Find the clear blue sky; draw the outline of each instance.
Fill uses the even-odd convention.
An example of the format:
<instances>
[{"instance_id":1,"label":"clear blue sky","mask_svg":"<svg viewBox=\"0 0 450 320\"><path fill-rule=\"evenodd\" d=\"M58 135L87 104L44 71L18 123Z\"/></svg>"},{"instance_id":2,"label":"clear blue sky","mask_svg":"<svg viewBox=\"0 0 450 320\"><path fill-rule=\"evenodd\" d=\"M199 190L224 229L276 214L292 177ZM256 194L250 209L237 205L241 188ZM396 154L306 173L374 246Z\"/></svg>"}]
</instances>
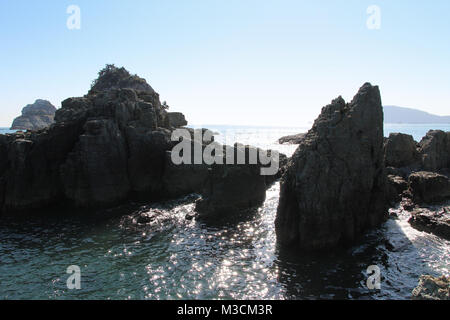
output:
<instances>
[{"instance_id":1,"label":"clear blue sky","mask_svg":"<svg viewBox=\"0 0 450 320\"><path fill-rule=\"evenodd\" d=\"M417 108L441 115L450 113L450 1L362 0L279 1L269 0L128 0L74 0L70 1L58 0L1 0L0 5L0 59L1 63L0 84L0 126L9 126L22 107L38 98L48 99L57 107L67 97L85 95L98 71L107 63L114 63L144 77L171 107L173 111L184 112L191 124L249 124L297 126L314 119L324 105L340 94L349 100L364 82L369 81L380 86L384 103ZM81 8L81 30L70 30L66 27L67 7L74 4ZM369 30L366 25L368 6L374 4L381 8L381 30Z\"/></svg>"}]
</instances>

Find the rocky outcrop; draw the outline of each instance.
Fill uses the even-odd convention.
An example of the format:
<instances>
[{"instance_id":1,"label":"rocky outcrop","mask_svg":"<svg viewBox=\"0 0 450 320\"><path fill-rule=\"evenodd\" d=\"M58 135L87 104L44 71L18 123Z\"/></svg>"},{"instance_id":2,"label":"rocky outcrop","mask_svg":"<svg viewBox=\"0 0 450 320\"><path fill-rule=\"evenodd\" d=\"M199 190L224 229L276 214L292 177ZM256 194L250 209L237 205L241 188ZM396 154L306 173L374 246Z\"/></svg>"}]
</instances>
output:
<instances>
[{"instance_id":1,"label":"rocky outcrop","mask_svg":"<svg viewBox=\"0 0 450 320\"><path fill-rule=\"evenodd\" d=\"M417 149L417 144L411 135L404 134L400 133L391 133L385 144L385 158L386 166L396 167L396 168L412 166L418 163L419 159L419 155Z\"/></svg>"},{"instance_id":2,"label":"rocky outcrop","mask_svg":"<svg viewBox=\"0 0 450 320\"><path fill-rule=\"evenodd\" d=\"M414 173L409 176L409 191L411 192L413 199L415 203L432 203L441 202L445 200L450 198L450 180L446 176L431 172L426 172L423 171Z\"/></svg>"},{"instance_id":3,"label":"rocky outcrop","mask_svg":"<svg viewBox=\"0 0 450 320\"><path fill-rule=\"evenodd\" d=\"M170 126L176 128L182 127L187 125L188 123L185 118L184 114L177 112L169 112L168 115L168 121Z\"/></svg>"},{"instance_id":4,"label":"rocky outcrop","mask_svg":"<svg viewBox=\"0 0 450 320\"><path fill-rule=\"evenodd\" d=\"M389 201L393 204L402 200L402 196L404 192L408 189L408 183L406 180L399 176L393 175L388 175L387 178L387 197Z\"/></svg>"},{"instance_id":5,"label":"rocky outcrop","mask_svg":"<svg viewBox=\"0 0 450 320\"><path fill-rule=\"evenodd\" d=\"M55 115L55 123L44 130L0 136L0 150L4 156L0 157L0 212L20 211L51 206L62 206L95 208L115 204L128 198L161 199L164 195L164 170L166 166L166 154L173 146L166 110L161 105L158 94L142 79L114 67L110 66L100 72L100 76L94 83L93 89L84 97L66 99ZM195 187L200 190L202 185Z\"/></svg>"},{"instance_id":6,"label":"rocky outcrop","mask_svg":"<svg viewBox=\"0 0 450 320\"><path fill-rule=\"evenodd\" d=\"M276 221L277 239L281 245L295 247L306 250L322 249L353 241L367 229L379 225L387 215L385 194L386 190L386 179L383 148L383 111L378 87L365 83L351 103L347 103L340 97L324 108L312 128L306 135L288 163L286 171L281 180L281 189Z\"/></svg>"},{"instance_id":7,"label":"rocky outcrop","mask_svg":"<svg viewBox=\"0 0 450 320\"><path fill-rule=\"evenodd\" d=\"M450 300L450 278L443 276L438 278L428 275L422 275L419 280L418 286L413 290L412 295L412 300Z\"/></svg>"},{"instance_id":8,"label":"rocky outcrop","mask_svg":"<svg viewBox=\"0 0 450 320\"><path fill-rule=\"evenodd\" d=\"M446 132L438 130L432 130L427 133L427 135L420 141L418 150L421 156L422 168L427 171L431 171L435 172L445 168L450 168L450 132Z\"/></svg>"},{"instance_id":9,"label":"rocky outcrop","mask_svg":"<svg viewBox=\"0 0 450 320\"><path fill-rule=\"evenodd\" d=\"M291 135L282 137L278 140L279 144L300 144L300 143L306 135L305 133L298 133L300 134Z\"/></svg>"},{"instance_id":10,"label":"rocky outcrop","mask_svg":"<svg viewBox=\"0 0 450 320\"><path fill-rule=\"evenodd\" d=\"M22 115L18 117L14 120L10 130L39 130L45 128L49 126L53 123L56 109L49 101L38 99L32 104L28 105L22 109Z\"/></svg>"},{"instance_id":11,"label":"rocky outcrop","mask_svg":"<svg viewBox=\"0 0 450 320\"><path fill-rule=\"evenodd\" d=\"M263 166L258 155L260 150L253 147L236 144L232 149L232 153L228 150L226 146L223 146L223 164L214 164L208 170L207 178L202 193L202 198L196 202L196 210L201 218L212 219L218 219L229 216L260 205L264 202L267 188L271 182L271 178L277 174L268 176L260 174ZM245 155L245 164L238 164L238 153ZM232 155L234 164L226 164L227 153ZM250 160L250 153L256 155L256 163L252 164ZM273 163L277 173L280 171L279 163ZM271 151L268 152L264 151L268 157L272 156ZM285 159L284 155L279 159Z\"/></svg>"},{"instance_id":12,"label":"rocky outcrop","mask_svg":"<svg viewBox=\"0 0 450 320\"><path fill-rule=\"evenodd\" d=\"M409 222L415 229L426 232L431 233L437 236L445 239L450 240L450 207L443 207L440 211L430 210L423 208L419 208L412 211Z\"/></svg>"}]
</instances>

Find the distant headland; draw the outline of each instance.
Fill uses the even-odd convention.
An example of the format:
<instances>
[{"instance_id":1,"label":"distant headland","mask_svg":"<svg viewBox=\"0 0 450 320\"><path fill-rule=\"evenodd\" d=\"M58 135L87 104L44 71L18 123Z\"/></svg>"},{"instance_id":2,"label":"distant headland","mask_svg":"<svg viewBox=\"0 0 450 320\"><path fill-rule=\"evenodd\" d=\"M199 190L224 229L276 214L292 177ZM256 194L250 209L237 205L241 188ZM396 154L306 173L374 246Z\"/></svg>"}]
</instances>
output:
<instances>
[{"instance_id":1,"label":"distant headland","mask_svg":"<svg viewBox=\"0 0 450 320\"><path fill-rule=\"evenodd\" d=\"M385 123L397 123L420 124L425 124L429 123L438 124L450 124L450 116L440 116L431 114L417 109L409 108L394 106L384 106L384 119Z\"/></svg>"}]
</instances>

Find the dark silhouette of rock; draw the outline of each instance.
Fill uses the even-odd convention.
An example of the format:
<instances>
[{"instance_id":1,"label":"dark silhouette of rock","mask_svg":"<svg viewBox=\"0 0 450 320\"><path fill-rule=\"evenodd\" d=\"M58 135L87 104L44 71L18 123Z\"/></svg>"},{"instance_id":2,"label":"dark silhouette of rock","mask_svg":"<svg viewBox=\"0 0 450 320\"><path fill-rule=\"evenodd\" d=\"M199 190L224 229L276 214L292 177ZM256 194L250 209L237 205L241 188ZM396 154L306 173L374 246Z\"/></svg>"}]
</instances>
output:
<instances>
[{"instance_id":1,"label":"dark silhouette of rock","mask_svg":"<svg viewBox=\"0 0 450 320\"><path fill-rule=\"evenodd\" d=\"M196 202L196 210L199 214L199 218L214 219L219 219L225 217L229 217L237 213L259 206L264 202L266 194L266 190L274 180L281 169L280 163L286 163L286 155L280 155L279 162L273 161L273 165L276 170L276 174L272 175L261 175L261 168L265 167L259 156L260 149L249 146L244 146L239 144L235 144L233 153L234 155L234 164L214 164L208 170L207 178L202 193L202 198ZM238 164L237 160L239 151L245 156L246 164ZM251 152L257 156L255 165L249 162ZM224 145L224 158L223 163L225 163L228 151ZM272 158L272 151L263 151L267 156Z\"/></svg>"},{"instance_id":2,"label":"dark silhouette of rock","mask_svg":"<svg viewBox=\"0 0 450 320\"><path fill-rule=\"evenodd\" d=\"M438 277L434 277L429 275L422 275L420 277L418 286L413 290L412 295L412 300L450 300L450 278L445 276Z\"/></svg>"},{"instance_id":3,"label":"dark silhouette of rock","mask_svg":"<svg viewBox=\"0 0 450 320\"><path fill-rule=\"evenodd\" d=\"M14 120L10 130L39 130L45 128L49 126L53 123L56 109L49 101L38 99L32 104L28 105L22 109L22 115L18 117Z\"/></svg>"},{"instance_id":4,"label":"dark silhouette of rock","mask_svg":"<svg viewBox=\"0 0 450 320\"><path fill-rule=\"evenodd\" d=\"M411 135L404 134L400 133L391 133L388 139L386 139L385 146L385 156L386 166L390 166L398 168L402 167L406 167L410 166L417 165L419 161L419 155L417 149L417 144Z\"/></svg>"},{"instance_id":5,"label":"dark silhouette of rock","mask_svg":"<svg viewBox=\"0 0 450 320\"><path fill-rule=\"evenodd\" d=\"M409 176L409 190L413 197L414 202L419 204L422 203L432 203L441 202L445 200L450 198L450 180L446 176L431 172L420 171L414 173Z\"/></svg>"},{"instance_id":6,"label":"dark silhouette of rock","mask_svg":"<svg viewBox=\"0 0 450 320\"><path fill-rule=\"evenodd\" d=\"M52 206L101 207L112 205L129 198L160 199L164 195L163 178L167 151L171 150L173 144L170 140L171 131L168 122L167 113L160 103L159 96L144 80L136 76L130 76L121 69L109 67L101 71L89 94L83 97L66 99L55 113L55 123L49 127L39 131L4 135L0 135L0 148L2 155L0 162L0 212L12 212Z\"/></svg>"},{"instance_id":7,"label":"dark silhouette of rock","mask_svg":"<svg viewBox=\"0 0 450 320\"><path fill-rule=\"evenodd\" d=\"M434 234L439 237L450 240L450 208L443 207L440 211L434 211L421 208L416 209L411 213L411 217L408 222L417 230L426 232Z\"/></svg>"},{"instance_id":8,"label":"dark silhouette of rock","mask_svg":"<svg viewBox=\"0 0 450 320\"><path fill-rule=\"evenodd\" d=\"M179 112L169 112L168 115L169 126L176 128L186 126L188 123L185 118L184 114L183 114Z\"/></svg>"},{"instance_id":9,"label":"dark silhouette of rock","mask_svg":"<svg viewBox=\"0 0 450 320\"><path fill-rule=\"evenodd\" d=\"M291 135L282 137L278 140L279 144L300 144L300 143L306 135L305 133L298 133L300 134Z\"/></svg>"},{"instance_id":10,"label":"dark silhouette of rock","mask_svg":"<svg viewBox=\"0 0 450 320\"><path fill-rule=\"evenodd\" d=\"M359 91L351 103L346 104L342 97L337 98L329 105L323 108L322 112L293 155L281 180L280 200L276 220L277 239L281 245L295 247L307 250L322 249L353 241L367 229L378 225L387 217L386 202L386 180L383 145L383 111L378 87L366 83Z\"/></svg>"},{"instance_id":11,"label":"dark silhouette of rock","mask_svg":"<svg viewBox=\"0 0 450 320\"><path fill-rule=\"evenodd\" d=\"M431 171L435 172L445 168L450 168L450 132L446 132L439 130L430 130L427 134L421 141L419 144L419 152L421 156L422 168L427 171Z\"/></svg>"},{"instance_id":12,"label":"dark silhouette of rock","mask_svg":"<svg viewBox=\"0 0 450 320\"><path fill-rule=\"evenodd\" d=\"M392 175L388 175L387 178L387 194L388 200L392 203L390 204L395 203L401 201L403 193L408 189L408 183L406 180L399 176Z\"/></svg>"}]
</instances>

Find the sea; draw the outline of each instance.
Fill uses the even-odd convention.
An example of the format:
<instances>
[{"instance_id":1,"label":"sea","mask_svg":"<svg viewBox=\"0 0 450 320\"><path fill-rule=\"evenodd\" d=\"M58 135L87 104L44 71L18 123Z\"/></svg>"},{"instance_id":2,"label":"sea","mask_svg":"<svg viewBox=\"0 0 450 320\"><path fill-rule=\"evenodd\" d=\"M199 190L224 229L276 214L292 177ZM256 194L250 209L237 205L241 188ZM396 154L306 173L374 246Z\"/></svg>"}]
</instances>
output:
<instances>
[{"instance_id":1,"label":"sea","mask_svg":"<svg viewBox=\"0 0 450 320\"><path fill-rule=\"evenodd\" d=\"M409 214L396 207L390 209L393 216L380 227L370 231L349 248L312 254L283 251L277 246L274 224L279 197L279 183L275 183L267 192L266 200L261 207L233 218L220 226L184 218L194 210L197 194L175 200L150 204L129 204L88 215L83 212L69 216L54 214L46 216L29 214L25 217L0 219L0 299L111 299L115 300L156 299L338 299L408 299L421 274L450 275L450 242L412 228L408 222ZM230 143L236 141L292 155L297 145L278 145L277 140L282 136L308 131L310 124L299 128L201 125L216 132L216 141ZM410 134L418 141L431 129L450 131L450 125L429 125L385 124L385 136L395 131ZM158 209L161 213L151 223L143 225L136 222L139 213ZM375 289L367 282L375 265L380 274L380 289ZM73 270L79 270L80 289L70 287ZM0 129L0 133L7 133L8 129Z\"/></svg>"}]
</instances>

